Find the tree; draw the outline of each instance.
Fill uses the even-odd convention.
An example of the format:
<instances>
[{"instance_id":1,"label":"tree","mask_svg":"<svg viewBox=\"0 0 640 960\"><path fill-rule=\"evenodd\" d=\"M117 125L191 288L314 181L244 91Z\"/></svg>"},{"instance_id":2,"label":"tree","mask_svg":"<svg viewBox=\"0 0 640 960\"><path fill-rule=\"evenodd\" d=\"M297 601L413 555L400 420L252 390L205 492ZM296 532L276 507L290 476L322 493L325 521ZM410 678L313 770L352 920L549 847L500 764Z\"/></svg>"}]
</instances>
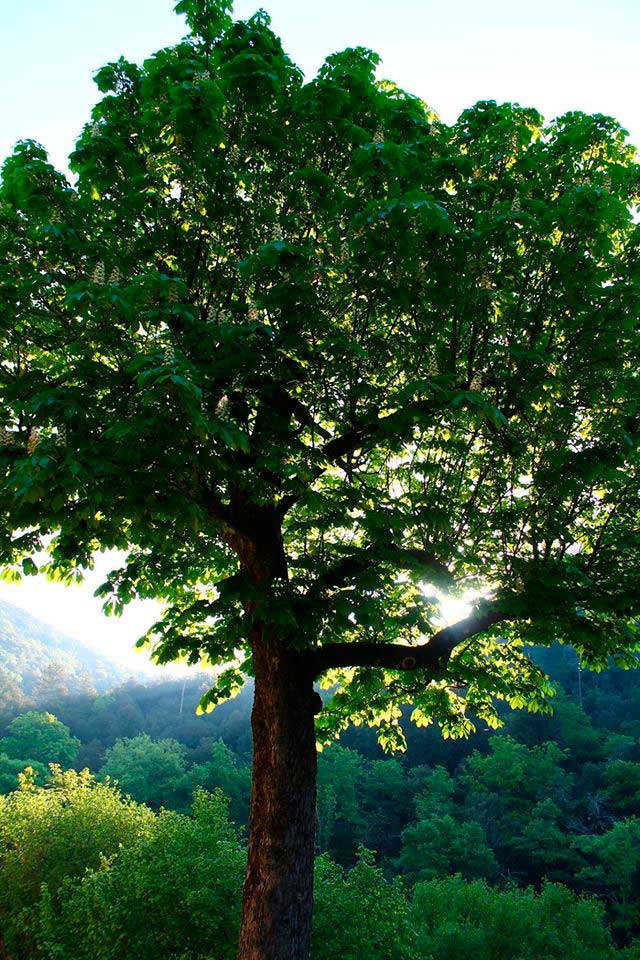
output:
<instances>
[{"instance_id":1,"label":"tree","mask_svg":"<svg viewBox=\"0 0 640 960\"><path fill-rule=\"evenodd\" d=\"M415 936L410 920L407 899L401 883L396 879L389 882L380 868L374 865L374 854L360 847L357 864L348 872L324 856L319 858L316 885L316 908L311 955L314 960L340 960L344 958L366 957L377 960L393 957L399 960L411 960L423 955L416 952Z\"/></svg>"},{"instance_id":2,"label":"tree","mask_svg":"<svg viewBox=\"0 0 640 960\"><path fill-rule=\"evenodd\" d=\"M231 960L235 952L245 853L227 817L226 802L217 791L214 795L199 791L194 798L193 818L163 810L151 821L149 830L130 840L115 857L87 870L82 877L67 877L58 896L46 887L39 906L39 934L44 956L72 956L80 960L111 960L125 956L148 960L161 956L171 960L201 960L212 955L221 960Z\"/></svg>"},{"instance_id":3,"label":"tree","mask_svg":"<svg viewBox=\"0 0 640 960\"><path fill-rule=\"evenodd\" d=\"M25 709L30 704L16 679L12 674L0 667L0 723L4 723L8 718L18 710Z\"/></svg>"},{"instance_id":4,"label":"tree","mask_svg":"<svg viewBox=\"0 0 640 960\"><path fill-rule=\"evenodd\" d=\"M640 764L623 760L611 760L605 768L603 777L606 788L605 794L607 803L616 814L629 815L640 809Z\"/></svg>"},{"instance_id":5,"label":"tree","mask_svg":"<svg viewBox=\"0 0 640 960\"><path fill-rule=\"evenodd\" d=\"M413 926L416 933L417 955L442 960L452 960L464 956L472 956L478 960L492 960L497 957L513 960L536 960L540 957L556 960L603 960L617 956L604 922L603 907L595 900L575 897L567 888L553 884L545 884L537 896L531 887L526 890L492 888L482 881L467 883L455 877L416 885L413 901Z\"/></svg>"},{"instance_id":6,"label":"tree","mask_svg":"<svg viewBox=\"0 0 640 960\"><path fill-rule=\"evenodd\" d=\"M65 878L80 877L90 868L97 868L103 858L111 857L135 838L148 834L154 816L149 809L123 800L113 785L98 784L87 770L79 773L54 767L50 781L45 788L34 785L32 778L23 777L21 789L0 798L0 928L11 956L18 960L37 956L37 924L38 904L45 881L55 904Z\"/></svg>"},{"instance_id":7,"label":"tree","mask_svg":"<svg viewBox=\"0 0 640 960\"><path fill-rule=\"evenodd\" d=\"M0 740L0 751L11 758L23 760L34 760L42 764L57 764L68 767L74 763L80 747L80 741L72 736L68 728L50 713L30 711L15 718L7 727L7 735Z\"/></svg>"},{"instance_id":8,"label":"tree","mask_svg":"<svg viewBox=\"0 0 640 960\"><path fill-rule=\"evenodd\" d=\"M250 791L250 767L240 762L237 756L225 744L221 739L210 742L209 756L206 762L194 765L189 771L188 780L192 787L199 786L209 791L218 790L229 800L229 814L235 823L246 824L248 815Z\"/></svg>"},{"instance_id":9,"label":"tree","mask_svg":"<svg viewBox=\"0 0 640 960\"><path fill-rule=\"evenodd\" d=\"M52 660L43 667L33 687L32 696L37 705L41 707L45 706L56 709L69 697L71 690L71 672L61 663Z\"/></svg>"},{"instance_id":10,"label":"tree","mask_svg":"<svg viewBox=\"0 0 640 960\"><path fill-rule=\"evenodd\" d=\"M574 842L575 846L586 858L588 862L577 874L577 879L589 890L594 890L608 902L612 929L621 936L637 935L640 928L640 905L638 894L640 875L640 820L631 817L614 824L609 831L601 835L577 837Z\"/></svg>"},{"instance_id":11,"label":"tree","mask_svg":"<svg viewBox=\"0 0 640 960\"><path fill-rule=\"evenodd\" d=\"M488 845L485 831L472 814L465 820L460 817L462 810L454 801L456 783L444 767L438 765L425 777L421 792L415 796L416 820L402 831L402 850L396 862L398 869L414 881L420 881L446 877L455 874L471 879L483 877L491 878L496 872L497 866L492 850Z\"/></svg>"},{"instance_id":12,"label":"tree","mask_svg":"<svg viewBox=\"0 0 640 960\"><path fill-rule=\"evenodd\" d=\"M341 862L347 862L352 858L365 822L362 806L363 783L365 768L362 756L353 750L336 745L321 753L318 760L317 783L317 808L316 845L320 852L331 852L331 856Z\"/></svg>"},{"instance_id":13,"label":"tree","mask_svg":"<svg viewBox=\"0 0 640 960\"><path fill-rule=\"evenodd\" d=\"M2 459L0 556L13 573L35 573L38 549L48 544L50 575L76 577L98 549L118 548L126 554L99 591L109 612L118 612L133 597L157 597L166 613L147 638L159 663L181 658L226 666L202 708L236 692L247 673L255 678L252 814L239 953L246 960L307 957L310 930L315 813L317 679L335 692L318 719L317 734L326 739L353 720L378 725L383 744L402 747L399 703L411 702L417 724L437 717L446 735L472 731L470 715L497 724L495 700L542 709L550 687L522 648L523 641L571 640L586 665L635 664L638 612L638 333L640 230L629 209L638 196L639 170L621 127L607 116L572 112L546 126L536 110L482 101L445 126L422 101L375 77L378 57L362 47L331 55L309 83L285 54L264 13L232 23L226 0L179 0L192 33L138 66L121 59L96 73L101 99L72 153L73 185L51 167L41 146L23 141L4 164L1 191ZM444 627L436 590L472 598L471 614Z\"/></svg>"},{"instance_id":14,"label":"tree","mask_svg":"<svg viewBox=\"0 0 640 960\"><path fill-rule=\"evenodd\" d=\"M45 767L35 761L31 762L24 758L11 758L0 751L0 794L7 794L18 789L20 781L20 775L26 773L28 777L37 778L41 784L46 780L47 771Z\"/></svg>"},{"instance_id":15,"label":"tree","mask_svg":"<svg viewBox=\"0 0 640 960\"><path fill-rule=\"evenodd\" d=\"M490 878L496 873L497 864L482 827L472 821L459 823L450 815L436 815L422 820L407 827L402 833L403 845L401 854L398 860L398 867L413 881L429 880L458 874L468 879Z\"/></svg>"},{"instance_id":16,"label":"tree","mask_svg":"<svg viewBox=\"0 0 640 960\"><path fill-rule=\"evenodd\" d=\"M566 863L567 855L564 833L558 826L558 821L566 820L571 798L572 776L563 769L564 754L553 741L531 749L507 736L496 736L490 740L490 753L484 757L475 751L464 763L459 781L465 792L465 804L468 818L480 822L500 864L511 872L532 882L545 873L537 868L549 861L558 865Z\"/></svg>"},{"instance_id":17,"label":"tree","mask_svg":"<svg viewBox=\"0 0 640 960\"><path fill-rule=\"evenodd\" d=\"M173 739L154 740L147 734L141 734L132 738L120 738L106 751L105 758L100 774L117 781L119 787L137 801L157 808L162 805L180 806L190 793L186 779L185 747ZM178 797L181 792L187 796Z\"/></svg>"}]
</instances>

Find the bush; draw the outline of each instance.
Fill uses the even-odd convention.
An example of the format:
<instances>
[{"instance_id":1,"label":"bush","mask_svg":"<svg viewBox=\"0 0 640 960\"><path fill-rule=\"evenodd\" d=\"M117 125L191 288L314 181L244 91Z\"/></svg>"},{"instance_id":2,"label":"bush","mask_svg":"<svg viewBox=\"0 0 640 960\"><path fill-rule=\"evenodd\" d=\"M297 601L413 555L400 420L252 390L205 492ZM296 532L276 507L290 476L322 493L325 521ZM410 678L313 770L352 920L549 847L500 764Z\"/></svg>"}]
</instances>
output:
<instances>
[{"instance_id":1,"label":"bush","mask_svg":"<svg viewBox=\"0 0 640 960\"><path fill-rule=\"evenodd\" d=\"M566 887L548 883L537 896L532 889L499 890L489 887L485 881L466 882L459 877L421 883L416 886L411 908L411 915L417 938L417 956L438 960L458 960L462 957L473 956L474 960L605 960L615 956L610 936L604 922L604 909L596 901L577 898Z\"/></svg>"},{"instance_id":2,"label":"bush","mask_svg":"<svg viewBox=\"0 0 640 960\"><path fill-rule=\"evenodd\" d=\"M0 798L0 927L12 960L34 956L34 926L42 885L46 882L52 904L57 902L59 890L66 878L81 877L87 868L98 867L102 857L111 857L123 845L128 846L134 839L146 835L153 821L152 811L123 799L113 785L97 783L89 772L62 771L53 765L51 779L45 787L38 787L25 778L21 789Z\"/></svg>"},{"instance_id":3,"label":"bush","mask_svg":"<svg viewBox=\"0 0 640 960\"><path fill-rule=\"evenodd\" d=\"M318 859L316 869L314 924L312 940L311 960L386 960L392 956L395 960L416 960L409 918L409 905L399 880L387 881L379 868L373 866L373 854L361 848L357 865L348 871L324 856Z\"/></svg>"},{"instance_id":4,"label":"bush","mask_svg":"<svg viewBox=\"0 0 640 960\"><path fill-rule=\"evenodd\" d=\"M233 960L236 951L245 855L228 815L227 802L220 793L196 792L192 817L164 810L153 818L149 831L133 841L112 858L89 870L83 877L65 880L59 901L45 888L40 909L40 940L45 957L63 960L151 960Z\"/></svg>"}]
</instances>

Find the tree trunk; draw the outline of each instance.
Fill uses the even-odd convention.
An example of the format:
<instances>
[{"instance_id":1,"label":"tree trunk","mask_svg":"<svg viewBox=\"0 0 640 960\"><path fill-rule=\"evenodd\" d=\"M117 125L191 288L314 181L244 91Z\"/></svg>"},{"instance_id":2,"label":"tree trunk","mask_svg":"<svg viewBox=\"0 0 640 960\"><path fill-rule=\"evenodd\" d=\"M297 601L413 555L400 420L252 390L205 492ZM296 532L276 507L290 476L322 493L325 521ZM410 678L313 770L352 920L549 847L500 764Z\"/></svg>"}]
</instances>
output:
<instances>
[{"instance_id":1,"label":"tree trunk","mask_svg":"<svg viewBox=\"0 0 640 960\"><path fill-rule=\"evenodd\" d=\"M313 897L313 873L316 803L316 757L314 717L319 699L314 691L311 675L301 670L297 657L275 642L261 640L253 645L255 688L252 716L253 744L253 772L248 863L244 891L238 960L308 960Z\"/></svg>"}]
</instances>

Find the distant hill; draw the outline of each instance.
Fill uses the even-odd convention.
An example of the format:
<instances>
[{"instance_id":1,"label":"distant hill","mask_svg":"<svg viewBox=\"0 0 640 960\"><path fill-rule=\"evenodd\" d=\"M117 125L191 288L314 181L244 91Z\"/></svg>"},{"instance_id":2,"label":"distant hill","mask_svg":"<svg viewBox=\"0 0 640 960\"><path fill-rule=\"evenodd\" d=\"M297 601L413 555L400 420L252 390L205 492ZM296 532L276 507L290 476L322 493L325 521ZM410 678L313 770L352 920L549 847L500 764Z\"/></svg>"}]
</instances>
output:
<instances>
[{"instance_id":1,"label":"distant hill","mask_svg":"<svg viewBox=\"0 0 640 960\"><path fill-rule=\"evenodd\" d=\"M0 600L0 700L3 687L17 689L27 698L36 702L54 693L60 696L91 691L103 692L131 677L130 671L75 639L65 635L35 618L19 607Z\"/></svg>"}]
</instances>

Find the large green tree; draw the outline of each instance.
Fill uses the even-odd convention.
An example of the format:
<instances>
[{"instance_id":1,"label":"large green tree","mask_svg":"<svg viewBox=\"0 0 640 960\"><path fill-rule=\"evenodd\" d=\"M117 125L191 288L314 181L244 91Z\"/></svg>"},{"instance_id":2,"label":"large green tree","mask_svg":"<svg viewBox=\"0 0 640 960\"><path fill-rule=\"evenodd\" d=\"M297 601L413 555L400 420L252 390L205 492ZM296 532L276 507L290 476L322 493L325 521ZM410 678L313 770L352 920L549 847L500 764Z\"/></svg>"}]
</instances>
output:
<instances>
[{"instance_id":1,"label":"large green tree","mask_svg":"<svg viewBox=\"0 0 640 960\"><path fill-rule=\"evenodd\" d=\"M154 808L166 805L174 809L182 803L181 792L185 792L186 778L185 747L172 739L154 740L146 733L132 738L120 738L106 751L104 763L100 771L100 776L106 776L117 782L119 788L139 803L144 803Z\"/></svg>"},{"instance_id":2,"label":"large green tree","mask_svg":"<svg viewBox=\"0 0 640 960\"><path fill-rule=\"evenodd\" d=\"M0 799L0 956L24 960L39 955L36 917L45 882L59 907L62 897L60 889L65 878L79 877L117 854L122 847L148 835L154 824L154 815L149 809L122 798L113 785L97 783L88 770L78 773L72 770L63 772L59 766L52 766L49 783L40 787L34 784L32 773L26 772L19 789Z\"/></svg>"},{"instance_id":3,"label":"large green tree","mask_svg":"<svg viewBox=\"0 0 640 960\"><path fill-rule=\"evenodd\" d=\"M8 724L5 737L0 740L0 752L11 758L23 760L34 760L42 764L57 764L69 767L76 761L80 745L80 741L70 733L70 729L49 712L30 711L17 717Z\"/></svg>"},{"instance_id":4,"label":"large green tree","mask_svg":"<svg viewBox=\"0 0 640 960\"><path fill-rule=\"evenodd\" d=\"M334 690L317 723L323 737L355 720L379 725L383 743L402 745L399 704L410 700L419 725L438 717L446 734L472 730L471 715L496 723L495 696L515 706L544 704L548 686L523 651L523 640L571 640L587 665L633 661L640 610L638 504L640 229L629 210L638 195L639 171L622 129L611 118L571 113L546 126L535 110L483 101L446 126L417 98L376 77L377 56L359 47L330 56L308 83L284 53L264 14L233 23L224 0L180 0L192 33L139 66L120 60L96 73L102 95L71 156L72 183L50 166L40 145L22 142L4 165L0 201L2 463L0 549L7 568L33 573L44 542L51 574L74 577L99 549L120 548L126 556L101 589L107 608L117 611L134 597L160 597L166 612L148 638L160 663L179 657L227 665L205 706L236 691L247 673L255 678L252 817L240 950L244 960L306 957L310 930L315 814L317 679ZM475 596L471 614L443 628L436 589Z\"/></svg>"}]
</instances>

